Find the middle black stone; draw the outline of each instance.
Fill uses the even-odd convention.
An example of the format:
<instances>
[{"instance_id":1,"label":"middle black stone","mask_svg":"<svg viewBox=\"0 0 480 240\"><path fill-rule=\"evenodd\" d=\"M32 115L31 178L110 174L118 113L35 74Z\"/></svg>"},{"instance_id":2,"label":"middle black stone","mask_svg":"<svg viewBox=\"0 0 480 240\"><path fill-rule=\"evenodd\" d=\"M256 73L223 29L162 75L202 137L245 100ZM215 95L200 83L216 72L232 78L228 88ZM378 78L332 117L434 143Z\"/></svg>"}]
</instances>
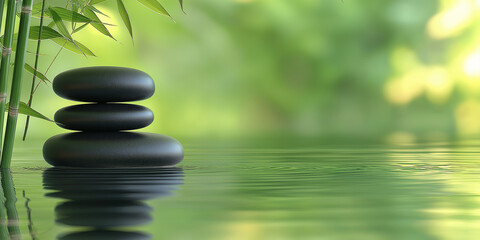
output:
<instances>
[{"instance_id":1,"label":"middle black stone","mask_svg":"<svg viewBox=\"0 0 480 240\"><path fill-rule=\"evenodd\" d=\"M114 131L140 129L149 125L153 122L154 116L151 110L143 106L128 104L113 103L111 104L84 104L71 106L60 109L55 113L54 120L60 127L72 130L89 131L94 131L98 132L105 131Z\"/></svg>"}]
</instances>

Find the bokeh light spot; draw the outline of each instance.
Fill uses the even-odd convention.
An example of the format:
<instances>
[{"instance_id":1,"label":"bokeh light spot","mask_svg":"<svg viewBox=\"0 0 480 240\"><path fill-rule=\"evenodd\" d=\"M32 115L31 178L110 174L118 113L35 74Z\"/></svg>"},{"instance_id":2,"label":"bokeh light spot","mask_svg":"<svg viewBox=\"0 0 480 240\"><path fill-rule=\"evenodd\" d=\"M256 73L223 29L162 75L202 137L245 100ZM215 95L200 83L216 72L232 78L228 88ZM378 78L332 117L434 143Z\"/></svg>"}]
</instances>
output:
<instances>
[{"instance_id":1,"label":"bokeh light spot","mask_svg":"<svg viewBox=\"0 0 480 240\"><path fill-rule=\"evenodd\" d=\"M476 50L470 55L466 58L463 68L466 75L470 77L480 77L480 48L479 48Z\"/></svg>"},{"instance_id":2,"label":"bokeh light spot","mask_svg":"<svg viewBox=\"0 0 480 240\"><path fill-rule=\"evenodd\" d=\"M468 24L472 18L473 12L472 7L472 2L467 0L457 0L450 8L435 15L431 18L427 25L427 29L430 36L435 39L441 39L451 37L456 35L462 31Z\"/></svg>"}]
</instances>

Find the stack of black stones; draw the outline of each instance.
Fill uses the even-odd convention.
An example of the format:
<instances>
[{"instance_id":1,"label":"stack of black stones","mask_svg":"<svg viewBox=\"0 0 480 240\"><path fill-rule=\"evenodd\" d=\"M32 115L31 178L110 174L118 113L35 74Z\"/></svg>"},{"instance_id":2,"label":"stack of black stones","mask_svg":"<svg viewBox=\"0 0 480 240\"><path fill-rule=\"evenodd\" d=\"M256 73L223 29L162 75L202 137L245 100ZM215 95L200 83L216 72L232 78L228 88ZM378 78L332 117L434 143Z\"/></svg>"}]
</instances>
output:
<instances>
[{"instance_id":1,"label":"stack of black stones","mask_svg":"<svg viewBox=\"0 0 480 240\"><path fill-rule=\"evenodd\" d=\"M88 104L75 105L63 108L56 112L54 119L59 126L66 129L80 131L53 136L44 143L43 153L45 160L53 166L64 167L106 168L157 167L173 166L183 160L183 147L178 141L170 137L160 134L133 132L125 131L143 128L153 123L154 116L151 110L143 106L121 103L125 102L143 100L152 96L155 90L153 79L145 73L135 69L115 67L91 67L71 70L59 74L53 81L53 88L56 94L63 98L70 100L88 102Z\"/></svg>"}]
</instances>

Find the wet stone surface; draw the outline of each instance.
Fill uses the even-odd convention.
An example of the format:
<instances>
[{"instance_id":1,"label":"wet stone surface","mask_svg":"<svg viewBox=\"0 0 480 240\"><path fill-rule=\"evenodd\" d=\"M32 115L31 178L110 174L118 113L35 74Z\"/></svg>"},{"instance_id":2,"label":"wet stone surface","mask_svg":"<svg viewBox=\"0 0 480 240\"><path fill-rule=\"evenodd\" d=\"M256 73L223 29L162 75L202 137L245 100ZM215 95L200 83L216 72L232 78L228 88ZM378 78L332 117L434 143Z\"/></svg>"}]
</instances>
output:
<instances>
[{"instance_id":1,"label":"wet stone surface","mask_svg":"<svg viewBox=\"0 0 480 240\"><path fill-rule=\"evenodd\" d=\"M88 67L71 70L61 73L54 78L53 84L53 88L56 94L63 98L75 101L92 102L122 102L142 100L147 99L153 95L155 88L153 79L147 74L141 71L134 69L118 67Z\"/></svg>"},{"instance_id":2,"label":"wet stone surface","mask_svg":"<svg viewBox=\"0 0 480 240\"><path fill-rule=\"evenodd\" d=\"M54 118L56 123L63 128L72 130L89 131L108 131L131 130L143 128L151 124L154 119L154 113L149 109L142 106L130 104L84 104L80 105L76 105L63 108L57 111Z\"/></svg>"},{"instance_id":3,"label":"wet stone surface","mask_svg":"<svg viewBox=\"0 0 480 240\"><path fill-rule=\"evenodd\" d=\"M45 142L43 149L43 153L45 160L53 166L74 167L101 168L134 167L172 166L178 164L183 158L183 149L181 144L176 140L170 137L164 135L151 133L125 132L76 132L72 133L63 134L52 137Z\"/></svg>"}]
</instances>

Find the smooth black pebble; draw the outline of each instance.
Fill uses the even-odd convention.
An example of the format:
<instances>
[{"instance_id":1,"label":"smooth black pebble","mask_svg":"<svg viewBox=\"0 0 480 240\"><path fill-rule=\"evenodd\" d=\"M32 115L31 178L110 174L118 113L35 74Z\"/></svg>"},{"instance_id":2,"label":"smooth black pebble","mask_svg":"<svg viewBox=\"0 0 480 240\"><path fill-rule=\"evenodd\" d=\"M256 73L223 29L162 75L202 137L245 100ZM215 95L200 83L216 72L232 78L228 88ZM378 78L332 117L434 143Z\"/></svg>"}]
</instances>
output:
<instances>
[{"instance_id":1,"label":"smooth black pebble","mask_svg":"<svg viewBox=\"0 0 480 240\"><path fill-rule=\"evenodd\" d=\"M131 132L77 132L53 136L44 143L43 150L43 155L45 160L51 165L61 167L109 168L155 167L172 166L182 161L184 155L182 144L173 138L159 134Z\"/></svg>"},{"instance_id":2,"label":"smooth black pebble","mask_svg":"<svg viewBox=\"0 0 480 240\"><path fill-rule=\"evenodd\" d=\"M93 102L122 102L142 100L146 99L152 96L155 90L154 81L149 75L141 71L135 69L118 67L88 67L75 69L63 72L56 76L53 81L53 88L56 94L63 98L76 101Z\"/></svg>"},{"instance_id":3,"label":"smooth black pebble","mask_svg":"<svg viewBox=\"0 0 480 240\"><path fill-rule=\"evenodd\" d=\"M63 108L56 112L54 118L56 123L61 127L66 129L84 131L98 131L96 132L108 131L131 130L143 128L151 124L154 119L154 115L151 110L143 106L128 104L84 104L80 105L76 105Z\"/></svg>"}]
</instances>

